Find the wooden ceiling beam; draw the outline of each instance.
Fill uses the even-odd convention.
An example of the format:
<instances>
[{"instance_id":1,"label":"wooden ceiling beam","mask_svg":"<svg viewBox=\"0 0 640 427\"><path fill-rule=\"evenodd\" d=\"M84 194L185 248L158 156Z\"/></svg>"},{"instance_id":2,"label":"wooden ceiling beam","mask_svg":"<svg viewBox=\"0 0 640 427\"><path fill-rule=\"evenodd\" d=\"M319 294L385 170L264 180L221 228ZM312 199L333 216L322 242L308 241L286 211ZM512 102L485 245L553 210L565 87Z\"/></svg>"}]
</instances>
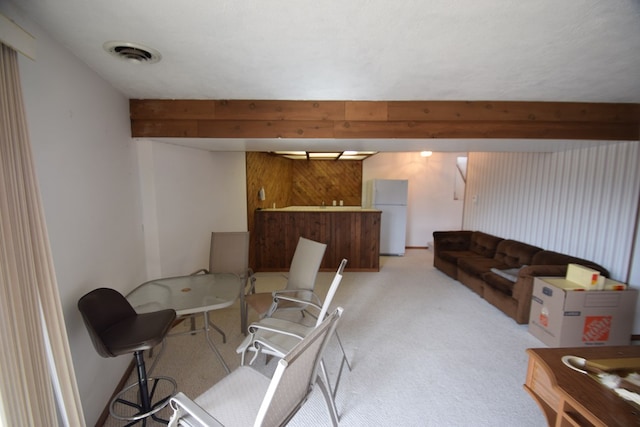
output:
<instances>
[{"instance_id":1,"label":"wooden ceiling beam","mask_svg":"<svg viewBox=\"0 0 640 427\"><path fill-rule=\"evenodd\" d=\"M133 137L241 138L337 138L341 139L446 138L627 140L640 140L640 104L553 102L473 101L290 101L268 100L130 100L131 130Z\"/></svg>"}]
</instances>

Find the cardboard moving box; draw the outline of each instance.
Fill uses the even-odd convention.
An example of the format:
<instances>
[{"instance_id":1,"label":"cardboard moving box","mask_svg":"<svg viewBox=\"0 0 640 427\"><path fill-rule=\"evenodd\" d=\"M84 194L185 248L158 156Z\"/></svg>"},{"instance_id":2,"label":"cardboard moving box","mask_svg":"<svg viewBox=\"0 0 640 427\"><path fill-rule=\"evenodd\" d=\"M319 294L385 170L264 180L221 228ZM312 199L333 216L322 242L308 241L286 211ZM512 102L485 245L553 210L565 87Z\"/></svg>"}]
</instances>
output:
<instances>
[{"instance_id":1,"label":"cardboard moving box","mask_svg":"<svg viewBox=\"0 0 640 427\"><path fill-rule=\"evenodd\" d=\"M563 278L551 277L535 277L528 331L550 347L564 347L630 345L638 291L634 289L607 291L586 291L581 287ZM604 286L615 287L618 282L607 279Z\"/></svg>"}]
</instances>

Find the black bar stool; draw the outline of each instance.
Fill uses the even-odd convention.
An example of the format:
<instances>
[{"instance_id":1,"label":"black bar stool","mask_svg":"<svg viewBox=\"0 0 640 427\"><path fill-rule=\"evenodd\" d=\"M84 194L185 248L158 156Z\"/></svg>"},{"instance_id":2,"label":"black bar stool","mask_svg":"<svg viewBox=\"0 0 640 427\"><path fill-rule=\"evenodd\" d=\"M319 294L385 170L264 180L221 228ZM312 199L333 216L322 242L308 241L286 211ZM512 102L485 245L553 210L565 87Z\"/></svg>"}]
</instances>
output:
<instances>
[{"instance_id":1,"label":"black bar stool","mask_svg":"<svg viewBox=\"0 0 640 427\"><path fill-rule=\"evenodd\" d=\"M98 288L84 295L77 303L94 346L99 355L103 357L115 357L120 355L133 353L139 381L128 386L112 399L109 406L111 416L120 420L133 421L126 426L133 425L141 421L146 426L146 419L150 416L157 421L168 425L168 421L160 418L155 414L166 406L178 387L176 383L171 377L147 377L143 352L161 343L171 328L176 317L175 310L170 309L138 314L123 295L114 289ZM166 395L156 398L157 387L161 383L171 389ZM138 388L138 401L126 400L125 395L133 388ZM126 408L130 413L132 408L138 411L133 414L127 413ZM119 405L123 405L123 411L119 411Z\"/></svg>"}]
</instances>

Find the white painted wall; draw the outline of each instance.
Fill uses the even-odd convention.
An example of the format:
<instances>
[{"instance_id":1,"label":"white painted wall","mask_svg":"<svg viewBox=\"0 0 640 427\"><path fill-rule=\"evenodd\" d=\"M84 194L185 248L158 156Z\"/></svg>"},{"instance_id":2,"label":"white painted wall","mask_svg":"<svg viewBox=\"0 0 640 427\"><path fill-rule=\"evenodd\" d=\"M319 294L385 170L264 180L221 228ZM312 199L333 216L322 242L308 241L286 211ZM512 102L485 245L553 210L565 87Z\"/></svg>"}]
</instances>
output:
<instances>
[{"instance_id":1,"label":"white painted wall","mask_svg":"<svg viewBox=\"0 0 640 427\"><path fill-rule=\"evenodd\" d=\"M107 359L98 356L91 343L77 308L77 301L87 291L104 285L126 292L145 278L143 237L141 223L139 187L135 146L131 141L127 99L66 50L55 42L39 27L22 16L10 3L2 2L0 7L3 12L36 37L37 61L32 61L20 56L19 65L30 135L50 239L58 284L75 369L87 424L93 426L130 360L127 356Z\"/></svg>"},{"instance_id":2,"label":"white painted wall","mask_svg":"<svg viewBox=\"0 0 640 427\"><path fill-rule=\"evenodd\" d=\"M407 211L407 225L406 246L423 247L431 244L433 231L440 230L452 230L461 229L462 223L463 199L454 200L454 195L457 171L456 166L456 158L467 153L435 153L430 157L426 158L417 153L379 153L363 161L363 187L371 179L409 179L409 197Z\"/></svg>"},{"instance_id":3,"label":"white painted wall","mask_svg":"<svg viewBox=\"0 0 640 427\"><path fill-rule=\"evenodd\" d=\"M147 187L143 189L143 209L145 213L145 235L147 250L150 254L147 258L147 269L151 278L184 275L208 266L210 238L211 231L247 231L246 202L246 161L244 152L213 152L146 140L138 141L140 157L141 182Z\"/></svg>"},{"instance_id":4,"label":"white painted wall","mask_svg":"<svg viewBox=\"0 0 640 427\"><path fill-rule=\"evenodd\" d=\"M37 62L20 58L20 70L33 150L72 355L87 425L94 425L131 359L127 357L104 359L95 352L77 309L77 301L85 293L99 286L113 287L125 294L139 284L153 277L185 274L208 265L209 233L214 230L247 230L245 153L216 153L149 141L134 142L130 137L128 100L62 47L53 42L42 29L25 18L9 4L3 4L1 11L37 37Z\"/></svg>"}]
</instances>

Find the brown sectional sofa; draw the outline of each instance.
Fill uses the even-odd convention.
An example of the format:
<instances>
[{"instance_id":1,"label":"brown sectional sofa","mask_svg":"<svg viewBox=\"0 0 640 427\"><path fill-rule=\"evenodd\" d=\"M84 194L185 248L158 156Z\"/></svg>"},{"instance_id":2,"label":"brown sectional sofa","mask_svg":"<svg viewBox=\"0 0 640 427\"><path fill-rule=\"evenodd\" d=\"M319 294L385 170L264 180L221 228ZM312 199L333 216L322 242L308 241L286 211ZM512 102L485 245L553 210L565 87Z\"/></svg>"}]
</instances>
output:
<instances>
[{"instance_id":1,"label":"brown sectional sofa","mask_svg":"<svg viewBox=\"0 0 640 427\"><path fill-rule=\"evenodd\" d=\"M494 282L487 283L484 276L487 272L493 274L491 269L502 270L518 269L525 265L530 265L534 254L543 249L513 240L504 239L500 241L497 245L495 253L493 257L466 257L458 259L458 280L465 285L484 298L484 290L488 285L491 286ZM499 279L508 280L498 276ZM494 283L502 283L502 281L497 281Z\"/></svg>"},{"instance_id":2,"label":"brown sectional sofa","mask_svg":"<svg viewBox=\"0 0 640 427\"><path fill-rule=\"evenodd\" d=\"M466 231L437 231L433 233L434 239L434 266L442 271L454 279L457 279L458 269L458 260L462 258L475 257L492 258L495 254L498 243L504 239L477 231Z\"/></svg>"},{"instance_id":3,"label":"brown sectional sofa","mask_svg":"<svg viewBox=\"0 0 640 427\"><path fill-rule=\"evenodd\" d=\"M547 250L515 240L505 239L477 231L460 230L462 231L434 231L434 266L446 274L462 283L520 324L528 324L534 276L565 276L568 264L574 263L598 270L607 278L610 273L603 267L590 261Z\"/></svg>"}]
</instances>

